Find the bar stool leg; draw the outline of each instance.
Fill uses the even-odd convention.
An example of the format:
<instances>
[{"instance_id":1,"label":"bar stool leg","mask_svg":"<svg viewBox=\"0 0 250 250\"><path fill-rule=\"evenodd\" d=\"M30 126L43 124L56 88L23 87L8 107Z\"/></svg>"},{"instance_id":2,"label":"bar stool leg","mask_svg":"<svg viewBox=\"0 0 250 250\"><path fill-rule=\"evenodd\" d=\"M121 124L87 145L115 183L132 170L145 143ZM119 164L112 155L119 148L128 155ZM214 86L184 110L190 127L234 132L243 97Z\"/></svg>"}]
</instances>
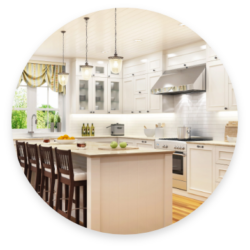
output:
<instances>
[{"instance_id":1,"label":"bar stool leg","mask_svg":"<svg viewBox=\"0 0 250 250\"><path fill-rule=\"evenodd\" d=\"M79 214L80 210L79 209L80 205L79 202L80 204L79 199L79 186L76 186L75 189L75 201L76 201L75 205L76 211L75 209L76 219L76 223L79 224Z\"/></svg>"},{"instance_id":2,"label":"bar stool leg","mask_svg":"<svg viewBox=\"0 0 250 250\"><path fill-rule=\"evenodd\" d=\"M83 187L83 208L84 206L83 211L83 216L84 222L83 226L87 228L87 182Z\"/></svg>"},{"instance_id":3,"label":"bar stool leg","mask_svg":"<svg viewBox=\"0 0 250 250\"><path fill-rule=\"evenodd\" d=\"M47 176L45 179L45 191L46 189L45 198L46 202L48 202L48 183L49 179Z\"/></svg>"},{"instance_id":4,"label":"bar stool leg","mask_svg":"<svg viewBox=\"0 0 250 250\"><path fill-rule=\"evenodd\" d=\"M41 186L40 195L43 200L44 185L44 176L42 173L41 180Z\"/></svg>"},{"instance_id":5,"label":"bar stool leg","mask_svg":"<svg viewBox=\"0 0 250 250\"><path fill-rule=\"evenodd\" d=\"M70 221L71 218L71 214L73 201L74 190L74 186L71 185L69 188L69 200L68 204L67 217Z\"/></svg>"},{"instance_id":6,"label":"bar stool leg","mask_svg":"<svg viewBox=\"0 0 250 250\"><path fill-rule=\"evenodd\" d=\"M53 209L53 200L54 190L55 182L54 178L51 178L50 181L50 187L49 202L49 207L50 205Z\"/></svg>"},{"instance_id":7,"label":"bar stool leg","mask_svg":"<svg viewBox=\"0 0 250 250\"><path fill-rule=\"evenodd\" d=\"M56 210L57 212L59 208L61 210L62 208L61 203L62 205L62 200L60 200L62 196L62 185L58 179L57 191L56 200Z\"/></svg>"},{"instance_id":8,"label":"bar stool leg","mask_svg":"<svg viewBox=\"0 0 250 250\"><path fill-rule=\"evenodd\" d=\"M65 189L65 211L69 210L68 209L68 205L69 191L69 186L65 184L64 183Z\"/></svg>"}]
</instances>

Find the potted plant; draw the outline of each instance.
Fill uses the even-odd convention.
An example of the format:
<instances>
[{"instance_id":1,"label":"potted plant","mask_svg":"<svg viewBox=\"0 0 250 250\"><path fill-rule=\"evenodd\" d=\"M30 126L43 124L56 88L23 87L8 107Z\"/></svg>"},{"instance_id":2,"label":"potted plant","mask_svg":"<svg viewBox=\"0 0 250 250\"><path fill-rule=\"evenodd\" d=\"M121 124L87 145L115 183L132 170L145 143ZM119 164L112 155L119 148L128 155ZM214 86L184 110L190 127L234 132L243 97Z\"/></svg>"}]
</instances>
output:
<instances>
[{"instance_id":1,"label":"potted plant","mask_svg":"<svg viewBox=\"0 0 250 250\"><path fill-rule=\"evenodd\" d=\"M54 116L51 116L50 119L50 126L51 132L54 132Z\"/></svg>"},{"instance_id":2,"label":"potted plant","mask_svg":"<svg viewBox=\"0 0 250 250\"><path fill-rule=\"evenodd\" d=\"M57 115L57 132L61 132L61 120L60 115Z\"/></svg>"}]
</instances>

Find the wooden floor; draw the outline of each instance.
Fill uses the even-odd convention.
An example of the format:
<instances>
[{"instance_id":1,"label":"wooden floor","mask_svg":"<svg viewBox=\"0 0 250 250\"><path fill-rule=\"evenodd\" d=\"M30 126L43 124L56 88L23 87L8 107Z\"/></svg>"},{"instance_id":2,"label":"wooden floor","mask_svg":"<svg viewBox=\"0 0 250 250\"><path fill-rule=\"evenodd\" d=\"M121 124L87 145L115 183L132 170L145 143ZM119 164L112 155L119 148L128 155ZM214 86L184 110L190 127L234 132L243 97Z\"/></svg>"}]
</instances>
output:
<instances>
[{"instance_id":1,"label":"wooden floor","mask_svg":"<svg viewBox=\"0 0 250 250\"><path fill-rule=\"evenodd\" d=\"M201 201L193 199L178 195L174 194L173 193L173 197L172 218L172 223L179 221L187 216L197 209L202 203L203 205L203 201ZM71 221L75 222L75 218L73 217L71 217ZM80 220L80 225L84 226L83 225L83 224Z\"/></svg>"}]
</instances>

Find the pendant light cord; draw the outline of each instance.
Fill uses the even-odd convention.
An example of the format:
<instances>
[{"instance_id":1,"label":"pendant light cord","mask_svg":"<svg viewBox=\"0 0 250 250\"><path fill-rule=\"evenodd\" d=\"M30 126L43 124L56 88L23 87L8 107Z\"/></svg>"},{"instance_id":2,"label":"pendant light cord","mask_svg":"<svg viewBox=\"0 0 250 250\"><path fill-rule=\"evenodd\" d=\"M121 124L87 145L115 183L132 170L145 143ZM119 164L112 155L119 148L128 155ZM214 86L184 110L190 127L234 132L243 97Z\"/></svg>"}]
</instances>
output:
<instances>
[{"instance_id":1,"label":"pendant light cord","mask_svg":"<svg viewBox=\"0 0 250 250\"><path fill-rule=\"evenodd\" d=\"M116 9L115 7L115 56L117 56L117 27L116 29L117 23Z\"/></svg>"},{"instance_id":2,"label":"pendant light cord","mask_svg":"<svg viewBox=\"0 0 250 250\"><path fill-rule=\"evenodd\" d=\"M65 73L64 59L64 33L65 35L66 31L61 31L61 32L63 35L62 39L63 41L62 40L63 48L62 46L63 54L62 52L63 56L63 67L62 65L63 69L63 73Z\"/></svg>"},{"instance_id":3,"label":"pendant light cord","mask_svg":"<svg viewBox=\"0 0 250 250\"><path fill-rule=\"evenodd\" d=\"M85 19L86 23L86 65L88 62L87 53L88 49L88 45L87 40L88 39L87 30L88 19Z\"/></svg>"}]
</instances>

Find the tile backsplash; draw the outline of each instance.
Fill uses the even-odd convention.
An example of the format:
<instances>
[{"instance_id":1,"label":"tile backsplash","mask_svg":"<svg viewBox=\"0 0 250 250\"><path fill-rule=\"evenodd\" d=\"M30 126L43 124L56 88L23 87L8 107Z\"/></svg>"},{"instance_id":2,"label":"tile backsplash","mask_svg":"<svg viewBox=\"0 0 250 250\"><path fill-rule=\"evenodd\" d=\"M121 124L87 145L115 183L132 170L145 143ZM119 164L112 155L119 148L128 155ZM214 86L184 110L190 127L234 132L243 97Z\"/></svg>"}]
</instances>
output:
<instances>
[{"instance_id":1,"label":"tile backsplash","mask_svg":"<svg viewBox=\"0 0 250 250\"><path fill-rule=\"evenodd\" d=\"M166 123L165 132L165 137L177 137L177 127L182 126L190 126L192 129L192 135L206 136L210 136L214 138L214 140L224 140L224 136L225 126L228 121L238 121L238 115L237 111L211 112L206 111L206 93L197 93L195 94L178 95L174 96L175 109L175 113L159 114L120 114L86 115L74 114L70 115L70 128L68 132L73 135L80 136L81 132L82 123L94 123L95 127L96 135L110 135L110 128L105 128L114 123L120 123L125 124L125 135L144 136L144 125L148 128L155 128L155 124L160 123Z\"/></svg>"}]
</instances>

